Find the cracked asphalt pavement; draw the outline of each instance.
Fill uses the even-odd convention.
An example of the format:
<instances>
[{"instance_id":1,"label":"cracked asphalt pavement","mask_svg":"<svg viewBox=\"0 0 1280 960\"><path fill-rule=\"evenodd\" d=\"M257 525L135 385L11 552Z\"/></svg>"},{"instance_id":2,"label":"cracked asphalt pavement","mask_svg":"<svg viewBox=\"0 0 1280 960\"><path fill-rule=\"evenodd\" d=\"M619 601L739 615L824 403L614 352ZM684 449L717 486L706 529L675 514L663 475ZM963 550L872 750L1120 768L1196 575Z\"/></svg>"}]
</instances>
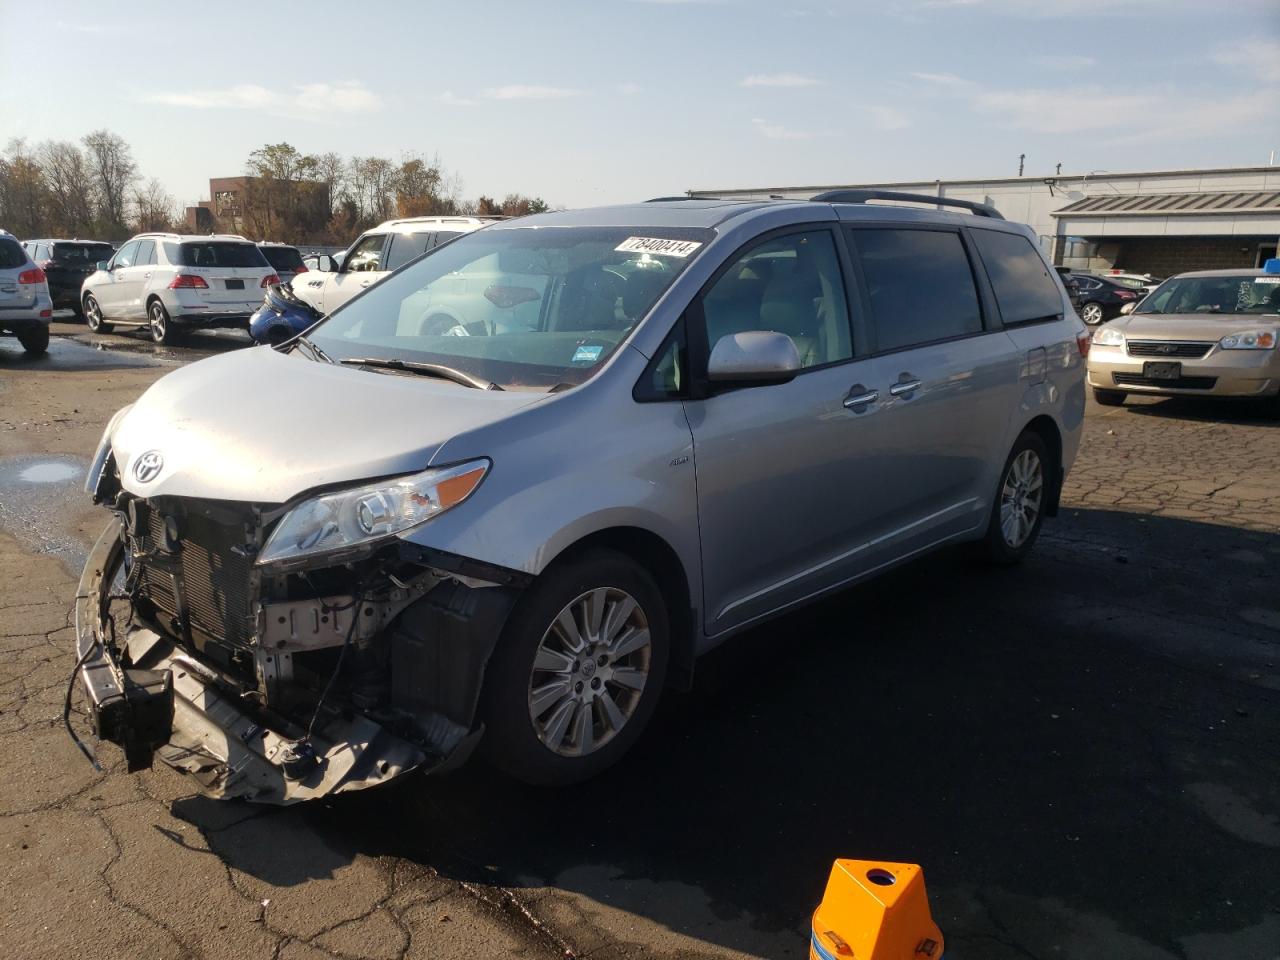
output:
<instances>
[{"instance_id":1,"label":"cracked asphalt pavement","mask_svg":"<svg viewBox=\"0 0 1280 960\"><path fill-rule=\"evenodd\" d=\"M107 418L175 364L245 343L241 337L209 337L172 349L59 323L50 357L26 362L11 341L0 341L0 895L0 955L9 958L438 958L486 956L627 958L805 957L808 919L835 856L921 862L949 958L1089 958L1278 960L1280 947L1280 418L1260 407L1156 399L1088 410L1084 447L1064 493L1062 516L1048 523L1031 561L1010 571L976 565L963 550L946 552L753 631L701 660L693 692L668 695L637 750L603 778L570 790L529 789L476 764L448 778L408 778L388 788L285 809L203 799L168 768L128 775L114 746L96 748L105 770L95 773L65 734L60 715L74 656L69 616L80 562L106 519L81 494L78 478ZM88 735L78 699L72 723Z\"/></svg>"}]
</instances>

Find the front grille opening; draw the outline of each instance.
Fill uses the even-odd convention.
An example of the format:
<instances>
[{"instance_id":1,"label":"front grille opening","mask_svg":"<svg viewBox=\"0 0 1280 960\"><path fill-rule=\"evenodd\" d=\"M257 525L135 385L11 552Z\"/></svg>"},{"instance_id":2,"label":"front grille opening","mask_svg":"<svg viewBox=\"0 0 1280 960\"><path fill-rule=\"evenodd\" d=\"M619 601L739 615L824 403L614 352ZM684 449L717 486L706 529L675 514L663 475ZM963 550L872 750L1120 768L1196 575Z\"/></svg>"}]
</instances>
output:
<instances>
[{"instance_id":1,"label":"front grille opening","mask_svg":"<svg viewBox=\"0 0 1280 960\"><path fill-rule=\"evenodd\" d=\"M1128 340L1127 345L1129 355L1135 357L1193 359L1200 359L1207 355L1214 345L1214 342L1186 341L1162 341Z\"/></svg>"},{"instance_id":2,"label":"front grille opening","mask_svg":"<svg viewBox=\"0 0 1280 960\"><path fill-rule=\"evenodd\" d=\"M1162 379L1148 378L1138 374L1113 373L1114 383L1120 386L1138 386L1168 389L1199 390L1212 390L1216 385L1217 377L1182 377L1174 379Z\"/></svg>"}]
</instances>

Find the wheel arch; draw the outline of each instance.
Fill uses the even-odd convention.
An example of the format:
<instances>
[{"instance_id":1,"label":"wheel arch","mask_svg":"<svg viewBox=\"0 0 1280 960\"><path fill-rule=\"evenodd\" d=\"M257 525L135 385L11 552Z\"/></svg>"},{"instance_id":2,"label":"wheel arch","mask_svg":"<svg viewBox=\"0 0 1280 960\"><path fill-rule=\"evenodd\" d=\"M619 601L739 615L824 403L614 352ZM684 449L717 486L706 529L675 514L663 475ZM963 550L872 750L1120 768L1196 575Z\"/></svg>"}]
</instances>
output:
<instances>
[{"instance_id":1,"label":"wheel arch","mask_svg":"<svg viewBox=\"0 0 1280 960\"><path fill-rule=\"evenodd\" d=\"M1061 490L1064 479L1063 472L1063 443L1061 430L1053 418L1047 414L1041 413L1027 422L1019 433L1032 432L1042 440L1052 461L1047 472L1050 482L1045 512L1049 517L1058 515Z\"/></svg>"},{"instance_id":2,"label":"wheel arch","mask_svg":"<svg viewBox=\"0 0 1280 960\"><path fill-rule=\"evenodd\" d=\"M697 637L697 615L692 599L689 576L676 550L663 538L650 530L633 526L612 526L592 532L569 544L547 563L549 567L596 548L611 549L635 560L654 578L667 603L672 646L668 670L667 686L687 691L692 683Z\"/></svg>"}]
</instances>

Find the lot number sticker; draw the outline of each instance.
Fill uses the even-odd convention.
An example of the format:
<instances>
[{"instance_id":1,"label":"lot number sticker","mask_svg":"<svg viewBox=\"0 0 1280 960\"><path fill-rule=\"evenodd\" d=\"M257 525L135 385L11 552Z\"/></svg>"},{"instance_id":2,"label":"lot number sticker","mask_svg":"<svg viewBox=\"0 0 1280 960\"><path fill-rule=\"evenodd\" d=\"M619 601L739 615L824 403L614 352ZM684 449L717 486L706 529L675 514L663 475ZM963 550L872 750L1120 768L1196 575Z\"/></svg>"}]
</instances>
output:
<instances>
[{"instance_id":1,"label":"lot number sticker","mask_svg":"<svg viewBox=\"0 0 1280 960\"><path fill-rule=\"evenodd\" d=\"M699 242L641 237L630 237L614 249L619 252L636 252L683 258L687 257L699 248L703 244Z\"/></svg>"}]
</instances>

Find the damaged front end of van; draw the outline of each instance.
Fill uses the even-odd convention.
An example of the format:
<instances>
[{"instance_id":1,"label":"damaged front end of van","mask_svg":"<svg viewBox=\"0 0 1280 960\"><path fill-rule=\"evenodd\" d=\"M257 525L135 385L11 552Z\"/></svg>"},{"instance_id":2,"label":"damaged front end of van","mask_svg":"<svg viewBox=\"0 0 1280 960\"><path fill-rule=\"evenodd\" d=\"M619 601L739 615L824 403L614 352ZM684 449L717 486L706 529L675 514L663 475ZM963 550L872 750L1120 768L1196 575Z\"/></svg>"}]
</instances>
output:
<instances>
[{"instance_id":1,"label":"damaged front end of van","mask_svg":"<svg viewBox=\"0 0 1280 960\"><path fill-rule=\"evenodd\" d=\"M165 468L161 451L144 451L127 457L130 483L124 483L110 443L110 426L85 482L88 490L113 516L85 565L75 606L79 674L97 737L122 747L129 771L149 768L155 758L193 777L210 796L285 804L383 784L412 770L441 771L465 761L483 732L475 716L484 668L515 600L531 578L526 574L423 547L394 536L398 530L465 499L484 478L489 462L481 460L311 494L280 504L136 493Z\"/></svg>"}]
</instances>

